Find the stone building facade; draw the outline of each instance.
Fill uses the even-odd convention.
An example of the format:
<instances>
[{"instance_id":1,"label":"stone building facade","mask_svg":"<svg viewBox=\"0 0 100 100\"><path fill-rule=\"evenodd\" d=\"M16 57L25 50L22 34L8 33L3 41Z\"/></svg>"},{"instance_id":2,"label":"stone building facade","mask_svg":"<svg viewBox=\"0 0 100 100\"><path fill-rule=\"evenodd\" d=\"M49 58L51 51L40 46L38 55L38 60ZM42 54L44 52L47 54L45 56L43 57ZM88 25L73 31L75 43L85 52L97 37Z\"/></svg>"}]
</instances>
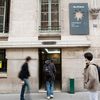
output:
<instances>
[{"instance_id":1,"label":"stone building facade","mask_svg":"<svg viewBox=\"0 0 100 100\"><path fill-rule=\"evenodd\" d=\"M90 31L85 34L76 34L72 35L70 32L70 27L69 6L70 3L84 3L88 4L88 11L91 9L92 8L96 8L100 6L99 0L96 0L96 1L93 6L93 2L89 0L34 0L0 0L0 93L18 93L20 90L21 86L20 81L17 76L22 64L27 56L31 56L32 57L32 61L30 63L29 67L31 75L30 80L31 82L32 92L38 92L45 91L44 87L43 74L42 69L44 62L47 58L53 58L57 69L57 73L55 85L55 91L65 91L63 92L69 91L69 79L73 77L75 80L75 91L85 91L83 85L83 75L82 75L85 64L83 54L88 51L92 52L94 55L94 62L100 64L100 19L99 12L96 19L92 18L92 17L89 12L88 13L89 30ZM80 31L84 31L84 29Z\"/></svg>"}]
</instances>

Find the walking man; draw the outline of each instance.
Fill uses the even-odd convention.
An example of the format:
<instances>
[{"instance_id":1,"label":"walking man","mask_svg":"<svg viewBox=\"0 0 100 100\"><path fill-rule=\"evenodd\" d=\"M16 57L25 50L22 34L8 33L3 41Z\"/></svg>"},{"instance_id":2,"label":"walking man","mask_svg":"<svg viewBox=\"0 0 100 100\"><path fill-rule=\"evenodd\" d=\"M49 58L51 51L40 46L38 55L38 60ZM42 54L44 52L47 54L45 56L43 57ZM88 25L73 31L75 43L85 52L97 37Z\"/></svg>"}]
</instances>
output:
<instances>
[{"instance_id":1,"label":"walking man","mask_svg":"<svg viewBox=\"0 0 100 100\"><path fill-rule=\"evenodd\" d=\"M53 60L46 60L44 65L43 68L43 69L45 76L46 87L47 93L47 99L49 100L49 99L54 97L53 91L54 89L54 83L56 71L55 64L54 66Z\"/></svg>"},{"instance_id":2,"label":"walking man","mask_svg":"<svg viewBox=\"0 0 100 100\"><path fill-rule=\"evenodd\" d=\"M86 67L84 69L84 87L89 90L89 94L90 100L98 100L98 95L97 91L99 83L98 71L95 65L93 65L92 61L93 57L92 53L88 52L84 54L86 65Z\"/></svg>"},{"instance_id":3,"label":"walking man","mask_svg":"<svg viewBox=\"0 0 100 100\"><path fill-rule=\"evenodd\" d=\"M28 78L30 77L30 73L28 68L28 64L31 59L31 58L32 57L28 56L25 61L23 65L22 66L21 70L19 74L19 78L21 79L22 83L22 87L20 96L20 100L25 100L24 96L26 88L27 88L28 92L30 91L30 87Z\"/></svg>"}]
</instances>

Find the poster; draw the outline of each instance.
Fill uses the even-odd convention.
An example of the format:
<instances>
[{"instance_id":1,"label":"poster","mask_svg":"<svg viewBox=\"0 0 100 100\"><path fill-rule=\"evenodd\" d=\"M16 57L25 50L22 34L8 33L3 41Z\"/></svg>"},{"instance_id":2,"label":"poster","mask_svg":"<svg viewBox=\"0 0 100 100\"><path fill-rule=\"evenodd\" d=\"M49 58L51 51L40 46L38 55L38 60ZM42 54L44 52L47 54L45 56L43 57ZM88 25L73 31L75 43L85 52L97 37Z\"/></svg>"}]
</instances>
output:
<instances>
[{"instance_id":1,"label":"poster","mask_svg":"<svg viewBox=\"0 0 100 100\"><path fill-rule=\"evenodd\" d=\"M89 33L89 17L88 13L89 15L88 10L88 4L86 3L70 3L69 6L69 12L70 26L70 34L75 35L88 35Z\"/></svg>"}]
</instances>

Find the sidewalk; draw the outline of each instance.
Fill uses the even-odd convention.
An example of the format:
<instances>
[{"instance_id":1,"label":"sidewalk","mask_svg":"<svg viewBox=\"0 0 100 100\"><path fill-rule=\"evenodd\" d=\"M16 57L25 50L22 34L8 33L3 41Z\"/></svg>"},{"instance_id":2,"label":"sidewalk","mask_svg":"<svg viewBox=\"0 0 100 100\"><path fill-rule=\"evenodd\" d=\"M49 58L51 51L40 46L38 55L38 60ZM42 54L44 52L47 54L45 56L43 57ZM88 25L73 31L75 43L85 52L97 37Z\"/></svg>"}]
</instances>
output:
<instances>
[{"instance_id":1,"label":"sidewalk","mask_svg":"<svg viewBox=\"0 0 100 100\"><path fill-rule=\"evenodd\" d=\"M88 92L76 92L75 94L63 93L56 93L54 94L54 98L51 100L89 100ZM19 94L0 94L0 100L21 100L19 98ZM30 100L46 100L46 94L44 93L34 93L30 94L30 96L32 99ZM26 100L29 100L29 95L27 95L26 98ZM100 91L99 93L99 100L100 100Z\"/></svg>"}]
</instances>

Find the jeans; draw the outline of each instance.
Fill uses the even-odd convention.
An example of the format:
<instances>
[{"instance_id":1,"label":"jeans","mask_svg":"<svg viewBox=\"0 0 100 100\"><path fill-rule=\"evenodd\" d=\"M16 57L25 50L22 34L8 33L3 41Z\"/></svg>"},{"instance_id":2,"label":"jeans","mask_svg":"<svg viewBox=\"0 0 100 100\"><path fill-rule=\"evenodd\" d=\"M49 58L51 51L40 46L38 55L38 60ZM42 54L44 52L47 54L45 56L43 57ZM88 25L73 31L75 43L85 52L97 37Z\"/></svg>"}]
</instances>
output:
<instances>
[{"instance_id":1,"label":"jeans","mask_svg":"<svg viewBox=\"0 0 100 100\"><path fill-rule=\"evenodd\" d=\"M98 100L98 93L96 92L89 92L89 96L90 100Z\"/></svg>"},{"instance_id":2,"label":"jeans","mask_svg":"<svg viewBox=\"0 0 100 100\"><path fill-rule=\"evenodd\" d=\"M47 96L53 95L54 83L53 81L46 81L46 84Z\"/></svg>"},{"instance_id":3,"label":"jeans","mask_svg":"<svg viewBox=\"0 0 100 100\"><path fill-rule=\"evenodd\" d=\"M20 96L20 100L25 100L24 97L24 95L27 87L27 92L30 92L30 89L29 80L27 79L22 80L24 81L24 85L23 83Z\"/></svg>"}]
</instances>

